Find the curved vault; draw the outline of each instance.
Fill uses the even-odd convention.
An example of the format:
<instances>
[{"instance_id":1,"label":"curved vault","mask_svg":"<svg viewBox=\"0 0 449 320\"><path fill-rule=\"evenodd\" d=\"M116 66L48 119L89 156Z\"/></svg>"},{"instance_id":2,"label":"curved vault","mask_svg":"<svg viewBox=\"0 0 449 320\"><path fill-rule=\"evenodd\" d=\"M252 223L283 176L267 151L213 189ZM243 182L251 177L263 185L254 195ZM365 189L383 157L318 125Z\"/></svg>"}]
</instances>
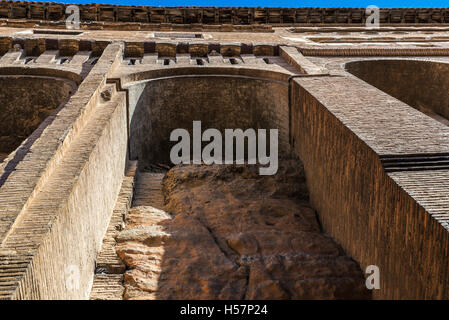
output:
<instances>
[{"instance_id":1,"label":"curved vault","mask_svg":"<svg viewBox=\"0 0 449 320\"><path fill-rule=\"evenodd\" d=\"M145 165L149 163L167 163L171 147L177 142L169 142L170 132L178 128L187 129L192 135L192 122L200 119L203 131L209 128L217 128L223 133L225 129L233 129L240 128L244 130L249 128L260 129L279 129L279 152L284 154L289 152L288 135L288 75L274 72L267 72L263 73L259 70L240 69L236 71L223 68L216 68L212 74L197 74L203 69L195 68L189 68L183 69L169 70L169 76L162 74L153 75L151 74L131 75L127 78L133 81L123 85L128 90L129 102L129 109L130 151L131 159L139 159L139 163Z\"/></svg>"},{"instance_id":2,"label":"curved vault","mask_svg":"<svg viewBox=\"0 0 449 320\"><path fill-rule=\"evenodd\" d=\"M378 59L376 60L369 60L349 62L345 66L347 71L368 83L424 113L443 123L449 125L449 79L447 76L449 73L449 63L418 60L392 59Z\"/></svg>"}]
</instances>

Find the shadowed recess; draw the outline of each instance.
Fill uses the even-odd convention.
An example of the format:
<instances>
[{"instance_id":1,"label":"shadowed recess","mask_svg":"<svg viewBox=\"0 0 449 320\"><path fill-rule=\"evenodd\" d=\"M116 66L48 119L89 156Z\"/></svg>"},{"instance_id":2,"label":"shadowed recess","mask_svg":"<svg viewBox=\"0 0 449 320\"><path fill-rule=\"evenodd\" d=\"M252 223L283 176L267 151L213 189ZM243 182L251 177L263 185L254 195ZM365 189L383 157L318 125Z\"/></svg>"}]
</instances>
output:
<instances>
[{"instance_id":1,"label":"shadowed recess","mask_svg":"<svg viewBox=\"0 0 449 320\"><path fill-rule=\"evenodd\" d=\"M385 60L372 60L351 62L346 64L347 71L379 89L402 101L442 123L449 125L449 79L447 75L449 72L449 64L429 61L407 60Z\"/></svg>"}]
</instances>

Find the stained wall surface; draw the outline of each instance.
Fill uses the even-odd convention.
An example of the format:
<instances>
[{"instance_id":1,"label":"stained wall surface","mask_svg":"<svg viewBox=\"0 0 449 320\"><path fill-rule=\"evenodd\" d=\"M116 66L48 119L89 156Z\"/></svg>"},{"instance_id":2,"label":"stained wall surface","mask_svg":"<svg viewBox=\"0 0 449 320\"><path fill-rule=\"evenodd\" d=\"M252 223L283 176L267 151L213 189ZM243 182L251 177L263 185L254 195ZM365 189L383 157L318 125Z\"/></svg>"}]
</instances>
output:
<instances>
[{"instance_id":1,"label":"stained wall surface","mask_svg":"<svg viewBox=\"0 0 449 320\"><path fill-rule=\"evenodd\" d=\"M46 77L18 76L0 76L0 124L0 152L5 153L10 153L19 146L21 142L29 136L39 125L42 121L55 111L56 108L68 98L75 89L75 85L68 80Z\"/></svg>"}]
</instances>

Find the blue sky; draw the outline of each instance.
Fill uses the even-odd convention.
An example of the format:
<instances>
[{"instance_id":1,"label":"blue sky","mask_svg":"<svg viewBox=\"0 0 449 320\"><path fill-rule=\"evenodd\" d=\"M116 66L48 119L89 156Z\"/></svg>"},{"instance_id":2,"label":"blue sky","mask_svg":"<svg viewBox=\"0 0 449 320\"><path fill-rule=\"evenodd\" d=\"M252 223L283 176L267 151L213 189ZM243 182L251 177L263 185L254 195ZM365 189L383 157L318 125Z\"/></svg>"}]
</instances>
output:
<instances>
[{"instance_id":1,"label":"blue sky","mask_svg":"<svg viewBox=\"0 0 449 320\"><path fill-rule=\"evenodd\" d=\"M325 0L98 0L94 1L84 0L49 0L51 1L40 0L46 2L57 2L83 4L90 3L102 3L124 5L164 6L230 6L269 7L267 6L276 7L357 7L364 8L370 5L374 5L385 8L404 7L449 7L449 0L433 0L429 1L415 0L373 0L369 1L357 0L335 1Z\"/></svg>"}]
</instances>

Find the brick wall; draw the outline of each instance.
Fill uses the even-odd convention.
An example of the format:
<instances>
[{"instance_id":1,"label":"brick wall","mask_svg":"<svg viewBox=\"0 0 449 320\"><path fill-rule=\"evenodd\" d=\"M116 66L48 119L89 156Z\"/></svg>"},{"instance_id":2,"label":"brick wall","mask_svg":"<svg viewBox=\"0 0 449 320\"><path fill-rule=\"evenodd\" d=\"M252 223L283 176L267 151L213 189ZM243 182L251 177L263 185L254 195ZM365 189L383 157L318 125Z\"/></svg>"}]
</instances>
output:
<instances>
[{"instance_id":1,"label":"brick wall","mask_svg":"<svg viewBox=\"0 0 449 320\"><path fill-rule=\"evenodd\" d=\"M126 94L114 91L115 85L105 84L108 73L120 63L123 52L122 44L114 44L107 48L98 62L81 84L78 90L58 113L53 121L33 144L31 151L19 164L0 189L1 199L0 206L3 213L1 226L0 268L11 277L0 279L0 298L9 299L87 299L93 278L95 258L100 248L123 177L127 155ZM79 269L79 281L74 287L69 284L71 267ZM100 95L104 89L111 90L112 95Z\"/></svg>"},{"instance_id":2,"label":"brick wall","mask_svg":"<svg viewBox=\"0 0 449 320\"><path fill-rule=\"evenodd\" d=\"M325 231L329 232L342 246L346 253L358 261L363 269L370 265L377 265L380 269L381 289L373 292L375 299L447 299L449 295L448 259L449 237L446 217L436 215L448 212L449 203L442 194L447 193L448 170L410 171L387 173L382 165L381 157L395 153L404 155L413 154L446 153L448 148L447 127L359 80L346 77L322 77L294 80L292 119L293 149L301 158L304 163L312 205L317 209Z\"/></svg>"}]
</instances>

